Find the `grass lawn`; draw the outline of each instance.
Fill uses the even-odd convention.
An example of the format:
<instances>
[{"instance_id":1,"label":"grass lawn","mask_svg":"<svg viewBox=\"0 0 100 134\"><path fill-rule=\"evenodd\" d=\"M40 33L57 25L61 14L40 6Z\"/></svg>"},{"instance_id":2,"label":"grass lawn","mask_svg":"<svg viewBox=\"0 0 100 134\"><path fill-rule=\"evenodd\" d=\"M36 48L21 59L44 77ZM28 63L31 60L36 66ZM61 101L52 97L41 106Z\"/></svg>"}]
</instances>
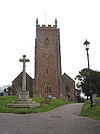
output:
<instances>
[{"instance_id":1,"label":"grass lawn","mask_svg":"<svg viewBox=\"0 0 100 134\"><path fill-rule=\"evenodd\" d=\"M23 114L32 113L45 112L53 109L62 105L67 104L74 103L72 102L64 101L57 99L52 99L52 101L50 105L46 104L43 103L43 98L31 98L32 100L38 102L36 103L40 103L40 107L35 108L31 109L27 108L9 108L8 109L7 104L12 102L13 101L17 99L17 97L15 96L0 96L0 113L10 113Z\"/></svg>"},{"instance_id":2,"label":"grass lawn","mask_svg":"<svg viewBox=\"0 0 100 134\"><path fill-rule=\"evenodd\" d=\"M89 101L86 101L86 102L83 106L81 110L81 111L80 115L83 116L88 117L93 119L100 120L100 106L96 106L90 107ZM100 99L99 97L98 99Z\"/></svg>"},{"instance_id":3,"label":"grass lawn","mask_svg":"<svg viewBox=\"0 0 100 134\"><path fill-rule=\"evenodd\" d=\"M96 100L100 100L100 97L97 97Z\"/></svg>"}]
</instances>

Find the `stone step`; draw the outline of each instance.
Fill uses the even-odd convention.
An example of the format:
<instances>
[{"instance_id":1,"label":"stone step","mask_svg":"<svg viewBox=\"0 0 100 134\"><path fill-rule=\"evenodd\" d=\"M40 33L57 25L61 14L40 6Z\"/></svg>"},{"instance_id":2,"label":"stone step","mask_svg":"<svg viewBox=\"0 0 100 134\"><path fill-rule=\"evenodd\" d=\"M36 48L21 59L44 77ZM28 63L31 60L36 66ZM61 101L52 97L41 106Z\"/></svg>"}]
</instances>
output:
<instances>
[{"instance_id":1,"label":"stone step","mask_svg":"<svg viewBox=\"0 0 100 134\"><path fill-rule=\"evenodd\" d=\"M41 104L34 102L36 101L32 101L32 99L17 99L16 101L12 101L11 104L7 104L8 107L19 108L30 108L39 107L40 105Z\"/></svg>"},{"instance_id":2,"label":"stone step","mask_svg":"<svg viewBox=\"0 0 100 134\"><path fill-rule=\"evenodd\" d=\"M27 101L12 101L12 104L35 104L37 102L33 101L29 101L25 100Z\"/></svg>"},{"instance_id":3,"label":"stone step","mask_svg":"<svg viewBox=\"0 0 100 134\"><path fill-rule=\"evenodd\" d=\"M9 107L16 108L32 108L39 107L41 105L38 103L34 103L36 104L10 104L6 105Z\"/></svg>"}]
</instances>

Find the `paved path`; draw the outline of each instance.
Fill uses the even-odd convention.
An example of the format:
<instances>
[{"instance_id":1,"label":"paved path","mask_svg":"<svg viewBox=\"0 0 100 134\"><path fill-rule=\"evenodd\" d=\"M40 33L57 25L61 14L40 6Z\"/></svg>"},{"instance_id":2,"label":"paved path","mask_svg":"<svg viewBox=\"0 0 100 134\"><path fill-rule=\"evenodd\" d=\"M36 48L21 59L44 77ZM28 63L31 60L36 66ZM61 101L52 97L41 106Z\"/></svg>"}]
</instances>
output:
<instances>
[{"instance_id":1,"label":"paved path","mask_svg":"<svg viewBox=\"0 0 100 134\"><path fill-rule=\"evenodd\" d=\"M0 113L0 134L100 134L100 121L98 121L79 116L80 110L83 104L75 103L77 104L71 104L65 105L51 111L42 113L37 113L21 115L16 114Z\"/></svg>"}]
</instances>

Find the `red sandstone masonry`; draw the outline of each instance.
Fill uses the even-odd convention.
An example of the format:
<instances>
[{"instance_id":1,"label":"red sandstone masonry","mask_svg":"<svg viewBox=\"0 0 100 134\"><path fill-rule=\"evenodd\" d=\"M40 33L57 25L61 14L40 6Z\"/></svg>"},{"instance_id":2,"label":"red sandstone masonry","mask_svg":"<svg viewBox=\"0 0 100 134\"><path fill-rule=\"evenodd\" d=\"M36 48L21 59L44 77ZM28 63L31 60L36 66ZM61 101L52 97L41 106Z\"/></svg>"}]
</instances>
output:
<instances>
[{"instance_id":1,"label":"red sandstone masonry","mask_svg":"<svg viewBox=\"0 0 100 134\"><path fill-rule=\"evenodd\" d=\"M59 83L59 79L61 76L61 65L60 60L61 62L60 56L60 43L59 30L56 25L52 27L49 24L47 28L44 24L41 28L41 26L37 24L36 27L36 32L35 51L35 85L36 91L38 91L41 97L44 97L48 95L45 92L45 84L48 83L50 84L51 88L51 92L52 96L59 98L60 94L61 87L58 86L62 84ZM46 74L46 70L48 70L48 74Z\"/></svg>"}]
</instances>

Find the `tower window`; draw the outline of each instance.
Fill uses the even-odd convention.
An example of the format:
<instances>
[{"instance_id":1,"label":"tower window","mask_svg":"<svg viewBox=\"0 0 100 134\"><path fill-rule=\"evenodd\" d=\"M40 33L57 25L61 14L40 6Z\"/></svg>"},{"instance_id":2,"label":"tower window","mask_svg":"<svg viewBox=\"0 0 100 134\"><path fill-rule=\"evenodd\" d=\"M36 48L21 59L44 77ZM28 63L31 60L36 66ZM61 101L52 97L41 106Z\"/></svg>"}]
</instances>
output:
<instances>
[{"instance_id":1,"label":"tower window","mask_svg":"<svg viewBox=\"0 0 100 134\"><path fill-rule=\"evenodd\" d=\"M48 38L46 38L46 45L48 45Z\"/></svg>"},{"instance_id":2,"label":"tower window","mask_svg":"<svg viewBox=\"0 0 100 134\"><path fill-rule=\"evenodd\" d=\"M47 46L49 43L49 41L47 37L46 36L45 43Z\"/></svg>"},{"instance_id":3,"label":"tower window","mask_svg":"<svg viewBox=\"0 0 100 134\"><path fill-rule=\"evenodd\" d=\"M48 69L46 69L46 73L48 76Z\"/></svg>"},{"instance_id":4,"label":"tower window","mask_svg":"<svg viewBox=\"0 0 100 134\"><path fill-rule=\"evenodd\" d=\"M48 40L47 36L46 38L46 42Z\"/></svg>"}]
</instances>

